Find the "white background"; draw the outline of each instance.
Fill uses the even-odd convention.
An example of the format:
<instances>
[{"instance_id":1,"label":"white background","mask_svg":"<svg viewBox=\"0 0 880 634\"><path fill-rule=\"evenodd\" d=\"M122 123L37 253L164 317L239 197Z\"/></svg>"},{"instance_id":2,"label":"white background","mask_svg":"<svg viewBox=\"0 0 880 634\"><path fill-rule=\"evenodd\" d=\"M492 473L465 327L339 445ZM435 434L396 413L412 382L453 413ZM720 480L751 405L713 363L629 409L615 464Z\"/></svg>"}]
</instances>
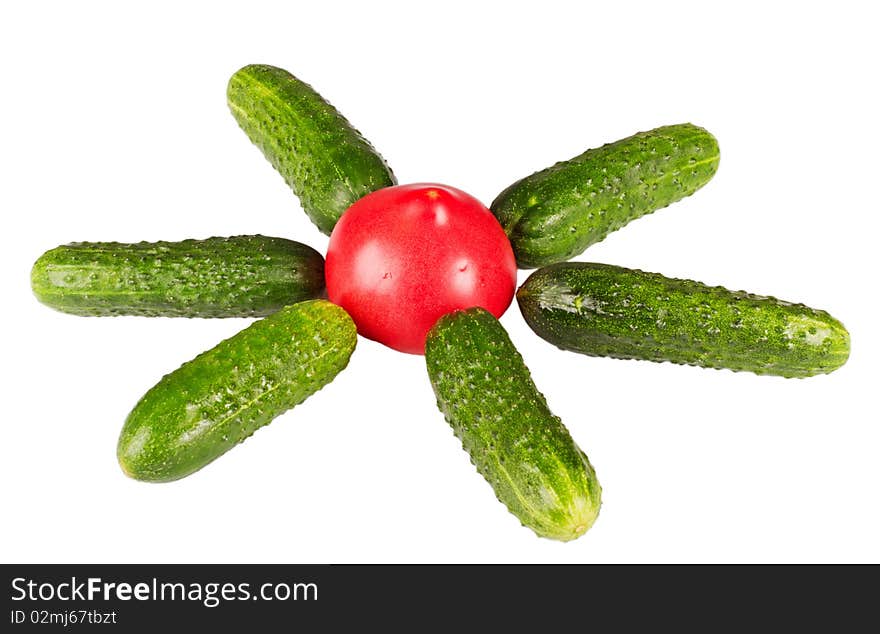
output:
<instances>
[{"instance_id":1,"label":"white background","mask_svg":"<svg viewBox=\"0 0 880 634\"><path fill-rule=\"evenodd\" d=\"M4 228L2 256L3 322L0 560L12 562L880 562L880 435L877 405L878 100L876 96L877 22L865 3L736 3L720 10L715 3L447 2L430 9L419 3L142 3L5 3L0 11L0 200ZM551 405L591 457L605 490L602 511L593 530L567 545L537 538L498 503L437 411L421 357L403 355L362 339L348 369L332 384L199 473L176 483L150 486L127 479L115 463L116 434L133 403L165 373L245 326L247 321L72 317L39 305L29 290L29 266L45 249L78 240L137 241L257 233L299 239L323 251L328 241L305 217L286 185L238 128L225 105L226 80L237 68L254 61L282 66L316 87L378 147L402 182L433 181L459 186L487 203L511 181L586 149L661 125L689 121L705 126L718 137L723 154L717 177L695 196L625 227L579 257L768 294L829 310L849 327L854 345L849 363L835 374L796 381L654 363L590 358L557 350L528 331L515 305L502 319Z\"/></svg>"}]
</instances>

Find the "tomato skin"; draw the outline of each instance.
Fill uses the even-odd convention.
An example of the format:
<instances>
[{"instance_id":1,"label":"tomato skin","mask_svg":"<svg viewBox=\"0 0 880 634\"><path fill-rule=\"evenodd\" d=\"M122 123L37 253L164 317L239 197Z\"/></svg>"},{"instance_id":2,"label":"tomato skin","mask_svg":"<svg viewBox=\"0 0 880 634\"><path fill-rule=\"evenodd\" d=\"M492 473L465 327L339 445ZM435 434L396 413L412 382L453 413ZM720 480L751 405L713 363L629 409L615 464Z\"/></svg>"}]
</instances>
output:
<instances>
[{"instance_id":1,"label":"tomato skin","mask_svg":"<svg viewBox=\"0 0 880 634\"><path fill-rule=\"evenodd\" d=\"M345 309L356 323L360 334L403 352L423 355L425 336L438 318L453 310L481 306L499 318L511 303L516 285L516 263L510 243L499 223L488 209L475 198L458 189L440 184L419 183L389 187L374 192L357 201L343 214L331 234L325 265L328 298Z\"/></svg>"}]
</instances>

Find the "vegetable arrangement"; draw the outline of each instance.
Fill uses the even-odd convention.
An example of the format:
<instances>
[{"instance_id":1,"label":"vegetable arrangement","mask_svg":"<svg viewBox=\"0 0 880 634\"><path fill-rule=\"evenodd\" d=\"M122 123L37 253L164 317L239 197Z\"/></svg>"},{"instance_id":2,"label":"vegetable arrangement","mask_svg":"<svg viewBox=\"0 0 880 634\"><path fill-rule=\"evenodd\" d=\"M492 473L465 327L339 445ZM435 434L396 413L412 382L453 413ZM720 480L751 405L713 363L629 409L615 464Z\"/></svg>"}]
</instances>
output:
<instances>
[{"instance_id":1,"label":"vegetable arrangement","mask_svg":"<svg viewBox=\"0 0 880 634\"><path fill-rule=\"evenodd\" d=\"M74 243L49 250L34 263L30 279L37 299L56 310L82 316L261 317L258 321L162 378L134 407L125 422L118 443L118 462L129 477L150 482L172 481L194 473L332 381L347 365L360 334L403 352L425 355L427 370L440 409L477 468L512 514L539 536L565 541L581 536L596 521L602 492L590 461L546 402L499 320L515 297L528 326L551 344L586 355L671 362L791 377L828 373L846 363L850 337L841 323L826 313L802 305L609 265L566 261L634 219L689 196L711 179L718 166L720 148L710 132L690 124L666 126L593 149L513 183L488 207L462 191L440 184L397 185L392 171L371 144L314 89L280 68L252 64L235 73L228 84L228 103L234 118L294 191L312 222L330 238L326 259L306 245L280 238L251 236L149 243ZM538 268L517 291L516 268Z\"/></svg>"}]
</instances>

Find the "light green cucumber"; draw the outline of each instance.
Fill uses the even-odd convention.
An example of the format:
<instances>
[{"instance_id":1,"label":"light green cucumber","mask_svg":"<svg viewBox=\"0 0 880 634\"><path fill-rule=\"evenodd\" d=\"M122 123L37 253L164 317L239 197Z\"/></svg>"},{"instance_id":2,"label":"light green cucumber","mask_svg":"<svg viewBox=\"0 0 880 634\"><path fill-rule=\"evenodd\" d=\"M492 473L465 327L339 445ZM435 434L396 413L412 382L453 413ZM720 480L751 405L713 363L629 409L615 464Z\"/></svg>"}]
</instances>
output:
<instances>
[{"instance_id":1,"label":"light green cucumber","mask_svg":"<svg viewBox=\"0 0 880 634\"><path fill-rule=\"evenodd\" d=\"M323 258L317 251L303 244L285 239L255 235L150 243L83 242L64 245L46 252L34 264L31 274L32 289L39 301L62 312L85 316L132 315L178 317L247 317L268 315L286 305L321 296L324 290Z\"/></svg>"},{"instance_id":2,"label":"light green cucumber","mask_svg":"<svg viewBox=\"0 0 880 634\"><path fill-rule=\"evenodd\" d=\"M570 259L631 221L688 196L708 182L718 169L719 149L716 139L706 130L690 123L662 127L593 149L524 178L505 189L492 203L491 208L510 239L520 268L534 268Z\"/></svg>"},{"instance_id":3,"label":"light green cucumber","mask_svg":"<svg viewBox=\"0 0 880 634\"><path fill-rule=\"evenodd\" d=\"M846 362L850 348L849 334L840 322L824 311L772 298L610 265L587 263L562 263L542 268L532 274L517 292L517 300L525 320L536 334L560 348L594 356L649 360L790 377L806 377L835 370Z\"/></svg>"},{"instance_id":4,"label":"light green cucumber","mask_svg":"<svg viewBox=\"0 0 880 634\"><path fill-rule=\"evenodd\" d=\"M372 146L341 114L310 86L282 69L267 65L249 65L236 72L230 79L227 90L227 99L230 110L242 129L282 176L300 200L302 207L316 226L328 236L342 213L358 199L376 190L396 184L394 175L384 160Z\"/></svg>"},{"instance_id":5,"label":"light green cucumber","mask_svg":"<svg viewBox=\"0 0 880 634\"><path fill-rule=\"evenodd\" d=\"M120 465L126 474L138 480L160 482L176 480L197 471L252 435L255 431L298 404L330 382L345 368L356 345L356 327L343 309L325 300L310 300L286 307L253 324L167 375L141 398L126 420L118 442L117 454Z\"/></svg>"},{"instance_id":6,"label":"light green cucumber","mask_svg":"<svg viewBox=\"0 0 880 634\"><path fill-rule=\"evenodd\" d=\"M439 320L427 337L425 354L428 372L440 408L479 472L492 486L498 499L526 526L542 537L565 541L577 538L589 529L599 513L601 489L591 464L557 416L550 411L544 397L535 387L528 369L502 326L487 310L474 308L448 314Z\"/></svg>"}]
</instances>

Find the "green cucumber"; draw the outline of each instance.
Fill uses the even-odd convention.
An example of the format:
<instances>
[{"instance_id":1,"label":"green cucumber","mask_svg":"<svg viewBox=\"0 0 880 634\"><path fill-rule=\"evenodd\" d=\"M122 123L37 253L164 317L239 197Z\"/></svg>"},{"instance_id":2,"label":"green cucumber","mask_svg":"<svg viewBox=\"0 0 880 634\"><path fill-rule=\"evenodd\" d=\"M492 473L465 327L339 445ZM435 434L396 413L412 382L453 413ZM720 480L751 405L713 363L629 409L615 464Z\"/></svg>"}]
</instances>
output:
<instances>
[{"instance_id":1,"label":"green cucumber","mask_svg":"<svg viewBox=\"0 0 880 634\"><path fill-rule=\"evenodd\" d=\"M298 404L330 382L345 368L356 345L356 327L343 309L325 300L312 300L288 306L253 324L167 375L141 398L126 420L119 439L117 451L119 463L126 474L138 480L160 482L176 480L197 471L252 435L255 431Z\"/></svg>"},{"instance_id":2,"label":"green cucumber","mask_svg":"<svg viewBox=\"0 0 880 634\"><path fill-rule=\"evenodd\" d=\"M491 208L510 239L520 268L534 268L570 259L631 221L690 195L709 181L718 168L719 148L716 139L704 129L689 123L662 127L593 149L524 178L505 189L492 203Z\"/></svg>"},{"instance_id":3,"label":"green cucumber","mask_svg":"<svg viewBox=\"0 0 880 634\"><path fill-rule=\"evenodd\" d=\"M517 292L517 300L525 320L537 335L560 348L594 356L649 360L799 378L833 371L846 363L850 348L849 334L842 324L826 312L772 298L610 265L586 263L562 263L540 269L532 274Z\"/></svg>"},{"instance_id":4,"label":"green cucumber","mask_svg":"<svg viewBox=\"0 0 880 634\"><path fill-rule=\"evenodd\" d=\"M425 353L428 372L440 408L479 472L492 486L498 499L526 526L542 537L566 541L579 537L593 524L599 512L601 489L590 462L573 440L559 418L550 412L544 397L535 387L528 369L500 323L485 309L473 308L451 313L441 318L428 334Z\"/></svg>"},{"instance_id":5,"label":"green cucumber","mask_svg":"<svg viewBox=\"0 0 880 634\"><path fill-rule=\"evenodd\" d=\"M229 81L227 92L228 105L238 124L280 174L298 197L305 212L321 231L329 235L339 218L355 201L376 190L396 184L394 175L384 160L364 137L331 105L312 88L283 69L265 65L249 65L236 72Z\"/></svg>"},{"instance_id":6,"label":"green cucumber","mask_svg":"<svg viewBox=\"0 0 880 634\"><path fill-rule=\"evenodd\" d=\"M321 296L324 289L323 257L317 251L303 244L284 239L256 235L151 243L82 242L61 246L46 252L34 264L31 275L32 289L39 301L62 312L85 316L131 315L181 317L241 317L264 316L292 303Z\"/></svg>"}]
</instances>

